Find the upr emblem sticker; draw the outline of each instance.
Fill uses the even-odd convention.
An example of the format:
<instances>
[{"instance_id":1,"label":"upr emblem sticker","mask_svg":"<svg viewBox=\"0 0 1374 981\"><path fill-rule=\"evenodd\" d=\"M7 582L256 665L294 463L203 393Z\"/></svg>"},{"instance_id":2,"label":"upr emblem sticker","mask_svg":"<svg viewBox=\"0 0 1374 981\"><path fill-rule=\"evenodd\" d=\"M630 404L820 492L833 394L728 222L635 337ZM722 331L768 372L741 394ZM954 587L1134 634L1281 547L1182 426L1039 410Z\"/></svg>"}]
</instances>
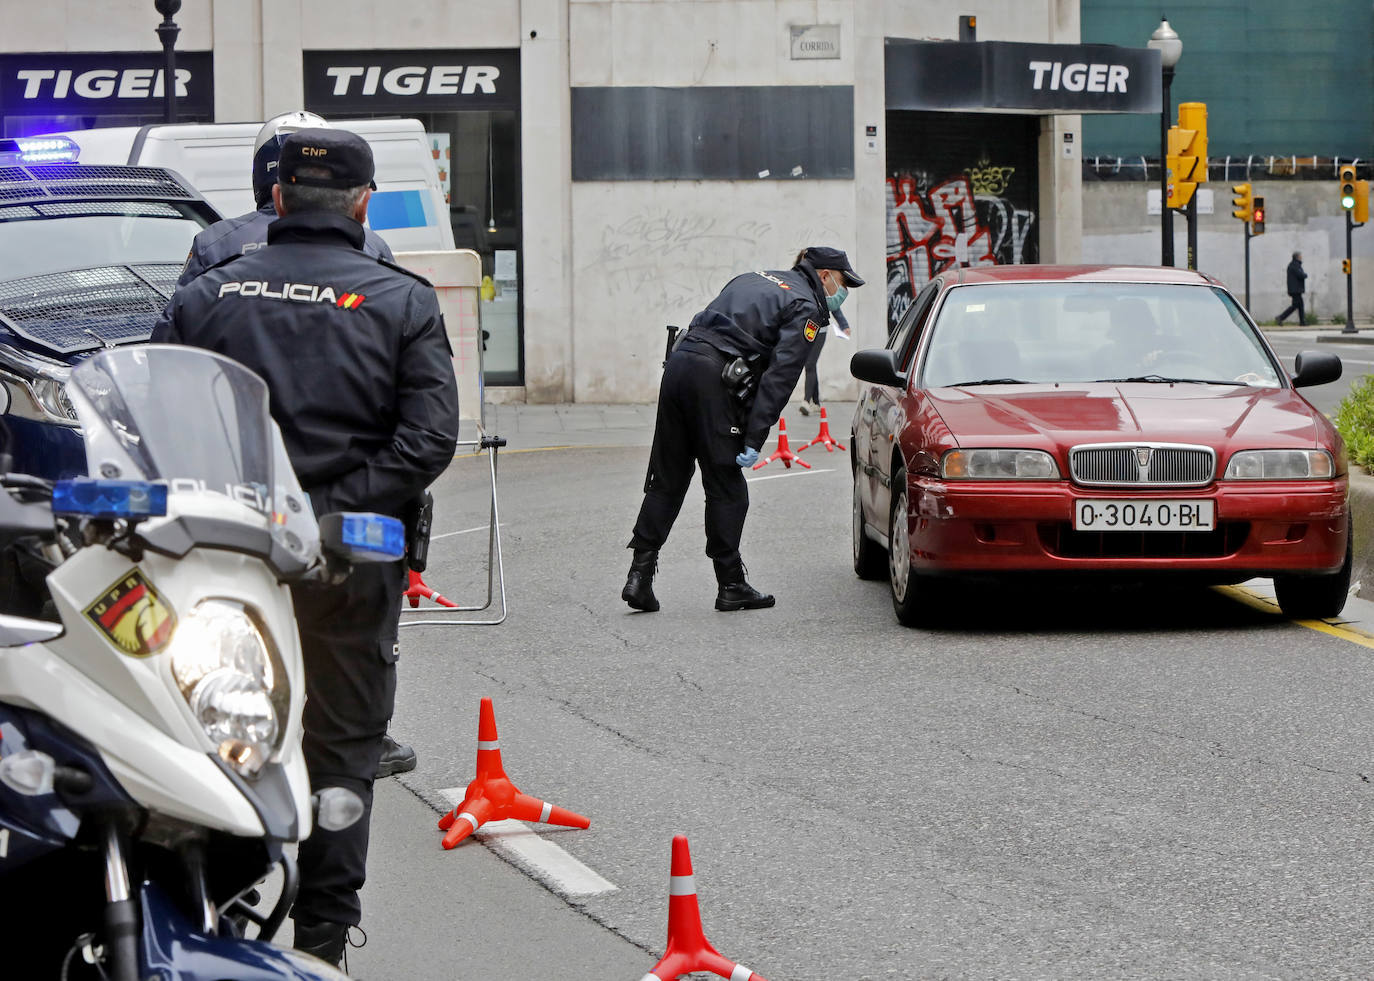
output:
<instances>
[{"instance_id":1,"label":"upr emblem sticker","mask_svg":"<svg viewBox=\"0 0 1374 981\"><path fill-rule=\"evenodd\" d=\"M135 657L149 656L162 650L170 641L175 623L175 616L140 570L134 569L115 583L95 602L83 612L122 652Z\"/></svg>"},{"instance_id":2,"label":"upr emblem sticker","mask_svg":"<svg viewBox=\"0 0 1374 981\"><path fill-rule=\"evenodd\" d=\"M808 319L805 324L804 329L804 336L808 342L812 342L816 339L819 329L818 325L813 321Z\"/></svg>"}]
</instances>

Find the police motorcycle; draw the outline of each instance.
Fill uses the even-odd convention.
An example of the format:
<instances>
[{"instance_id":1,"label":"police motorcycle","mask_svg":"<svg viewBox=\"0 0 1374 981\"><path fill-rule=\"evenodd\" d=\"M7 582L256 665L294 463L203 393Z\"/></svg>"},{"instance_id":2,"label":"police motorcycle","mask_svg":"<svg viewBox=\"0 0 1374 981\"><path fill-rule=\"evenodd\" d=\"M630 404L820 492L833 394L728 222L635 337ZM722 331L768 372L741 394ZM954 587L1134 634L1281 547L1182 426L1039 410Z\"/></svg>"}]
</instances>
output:
<instances>
[{"instance_id":1,"label":"police motorcycle","mask_svg":"<svg viewBox=\"0 0 1374 981\"><path fill-rule=\"evenodd\" d=\"M289 911L298 881L288 844L308 836L313 824L338 830L357 820L363 807L356 795L337 787L311 795L301 747L304 678L289 589L292 581L339 580L353 562L395 560L403 553L401 522L375 515L331 514L316 520L291 468L261 379L234 361L194 348L151 345L103 350L74 369L67 387L83 427L90 477L52 482L16 474L0 476L0 533L40 537L55 566L46 579L60 623L0 614L0 937L0 977L188 981L344 978L344 974L311 956L269 943ZM276 906L264 912L257 889L269 876L282 887Z\"/></svg>"}]
</instances>

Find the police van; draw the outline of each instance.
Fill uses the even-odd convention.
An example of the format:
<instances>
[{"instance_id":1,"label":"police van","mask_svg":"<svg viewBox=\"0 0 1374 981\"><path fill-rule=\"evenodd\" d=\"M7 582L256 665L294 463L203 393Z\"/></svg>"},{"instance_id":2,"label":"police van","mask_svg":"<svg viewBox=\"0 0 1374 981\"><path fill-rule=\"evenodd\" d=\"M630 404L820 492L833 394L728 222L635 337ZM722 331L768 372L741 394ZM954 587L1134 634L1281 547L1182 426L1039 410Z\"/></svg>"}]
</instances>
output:
<instances>
[{"instance_id":1,"label":"police van","mask_svg":"<svg viewBox=\"0 0 1374 981\"><path fill-rule=\"evenodd\" d=\"M203 124L161 124L73 131L52 135L66 137L77 145L82 163L163 167L179 173L223 215L234 216L255 210L251 181L253 145L262 122ZM453 250L454 242L449 213L432 148L421 123L414 119L389 118L385 119L330 120L331 127L353 131L368 141L375 157L377 188L369 203L368 224L396 252Z\"/></svg>"}]
</instances>

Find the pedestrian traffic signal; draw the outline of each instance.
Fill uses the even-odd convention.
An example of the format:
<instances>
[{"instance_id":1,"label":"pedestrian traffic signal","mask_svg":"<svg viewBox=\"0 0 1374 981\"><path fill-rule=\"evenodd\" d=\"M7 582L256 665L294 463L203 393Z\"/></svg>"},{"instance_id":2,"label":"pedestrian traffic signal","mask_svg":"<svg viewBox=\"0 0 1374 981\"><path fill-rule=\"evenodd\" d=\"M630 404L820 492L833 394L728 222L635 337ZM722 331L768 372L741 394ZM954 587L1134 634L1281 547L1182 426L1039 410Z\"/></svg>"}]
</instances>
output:
<instances>
[{"instance_id":1,"label":"pedestrian traffic signal","mask_svg":"<svg viewBox=\"0 0 1374 981\"><path fill-rule=\"evenodd\" d=\"M1265 212L1265 199L1261 196L1254 196L1252 206L1251 229L1252 236L1258 236L1264 234Z\"/></svg>"},{"instance_id":2,"label":"pedestrian traffic signal","mask_svg":"<svg viewBox=\"0 0 1374 981\"><path fill-rule=\"evenodd\" d=\"M1240 183L1232 186L1233 194L1233 217L1248 222L1252 216L1252 188L1250 183Z\"/></svg>"},{"instance_id":3,"label":"pedestrian traffic signal","mask_svg":"<svg viewBox=\"0 0 1374 981\"><path fill-rule=\"evenodd\" d=\"M1352 165L1344 165L1339 168L1339 178L1340 200L1342 210L1351 211L1356 205L1356 168Z\"/></svg>"}]
</instances>

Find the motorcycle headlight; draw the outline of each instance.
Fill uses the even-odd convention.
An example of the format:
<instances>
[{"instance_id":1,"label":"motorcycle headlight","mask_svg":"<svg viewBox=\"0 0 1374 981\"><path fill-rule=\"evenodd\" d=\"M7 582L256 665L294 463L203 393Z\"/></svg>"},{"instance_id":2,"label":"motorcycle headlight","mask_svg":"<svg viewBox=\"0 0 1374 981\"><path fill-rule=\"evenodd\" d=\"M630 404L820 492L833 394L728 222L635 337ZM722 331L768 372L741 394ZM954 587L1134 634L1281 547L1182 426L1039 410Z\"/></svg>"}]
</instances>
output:
<instances>
[{"instance_id":1,"label":"motorcycle headlight","mask_svg":"<svg viewBox=\"0 0 1374 981\"><path fill-rule=\"evenodd\" d=\"M178 623L170 644L170 662L173 676L191 711L217 749L218 755L243 777L254 777L280 746L290 694L285 672L267 633L241 604L214 599L201 601Z\"/></svg>"}]
</instances>

